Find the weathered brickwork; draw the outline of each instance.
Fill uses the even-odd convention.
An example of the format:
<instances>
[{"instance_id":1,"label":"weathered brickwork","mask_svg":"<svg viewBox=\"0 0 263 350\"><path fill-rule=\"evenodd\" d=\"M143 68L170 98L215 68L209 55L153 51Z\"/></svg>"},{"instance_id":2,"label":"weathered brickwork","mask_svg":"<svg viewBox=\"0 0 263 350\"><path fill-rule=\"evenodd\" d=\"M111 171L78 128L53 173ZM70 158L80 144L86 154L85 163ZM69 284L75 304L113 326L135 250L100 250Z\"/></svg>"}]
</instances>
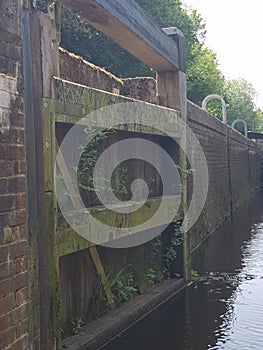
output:
<instances>
[{"instance_id":1,"label":"weathered brickwork","mask_svg":"<svg viewBox=\"0 0 263 350\"><path fill-rule=\"evenodd\" d=\"M82 57L74 55L75 54L69 52L62 48L59 49L60 73L60 78L71 81L80 84L112 93L118 94L122 88L122 81L118 78L104 69L84 60Z\"/></svg>"},{"instance_id":2,"label":"weathered brickwork","mask_svg":"<svg viewBox=\"0 0 263 350\"><path fill-rule=\"evenodd\" d=\"M225 125L217 119L211 116L206 112L192 103L188 102L188 124L196 135L202 147L206 157L209 174L209 185L208 194L204 210L196 225L191 231L191 249L196 248L201 241L235 211L246 198L249 198L250 194L259 188L261 171L260 166L260 160L262 156L262 149L254 141L250 140L231 128ZM195 149L191 149L191 140L188 141L191 157L198 159L198 155ZM191 180L189 180L189 201L191 198Z\"/></svg>"},{"instance_id":3,"label":"weathered brickwork","mask_svg":"<svg viewBox=\"0 0 263 350\"><path fill-rule=\"evenodd\" d=\"M104 69L84 60L83 58L72 53L70 53L66 50L60 47L59 50L59 61L60 73L59 71L60 78L80 84L108 92L120 94L138 100L149 102L155 104L157 99L156 96L157 91L156 80L150 77L146 77L130 78L121 80L109 72Z\"/></svg>"},{"instance_id":4,"label":"weathered brickwork","mask_svg":"<svg viewBox=\"0 0 263 350\"><path fill-rule=\"evenodd\" d=\"M22 88L23 84L22 77L22 55L20 25L20 10L17 1L0 2L1 21L0 26L0 141L0 348L8 350L14 349L28 349L28 314L29 310L28 283L28 253L26 223L26 187L25 144L23 94Z\"/></svg>"},{"instance_id":5,"label":"weathered brickwork","mask_svg":"<svg viewBox=\"0 0 263 350\"><path fill-rule=\"evenodd\" d=\"M155 104L157 100L157 91L156 80L150 77L139 77L137 78L133 78L123 79L123 86L121 90L121 95L126 96L139 100Z\"/></svg>"},{"instance_id":6,"label":"weathered brickwork","mask_svg":"<svg viewBox=\"0 0 263 350\"><path fill-rule=\"evenodd\" d=\"M236 131L225 125L219 120L213 117L203 110L189 101L187 118L189 126L196 135L202 147L206 157L209 174L209 183L208 194L205 207L202 214L197 223L191 231L190 238L191 251L197 247L204 238L210 233L235 211L245 199L259 187L261 181L260 176L261 176L260 161L263 155L263 151L259 144L246 138ZM146 102L156 103L156 99L153 99L154 94L156 97L156 81L151 78L137 78L124 80L124 84L121 93ZM191 139L187 139L189 156L198 160L199 155L197 151L191 144ZM188 187L188 193L189 203L191 199L192 187L191 176L189 176Z\"/></svg>"},{"instance_id":7,"label":"weathered brickwork","mask_svg":"<svg viewBox=\"0 0 263 350\"><path fill-rule=\"evenodd\" d=\"M229 148L230 170L231 187L233 210L234 210L239 206L244 199L248 197L251 191L250 185L249 162L249 142L243 137L239 134L233 130L229 130Z\"/></svg>"}]
</instances>

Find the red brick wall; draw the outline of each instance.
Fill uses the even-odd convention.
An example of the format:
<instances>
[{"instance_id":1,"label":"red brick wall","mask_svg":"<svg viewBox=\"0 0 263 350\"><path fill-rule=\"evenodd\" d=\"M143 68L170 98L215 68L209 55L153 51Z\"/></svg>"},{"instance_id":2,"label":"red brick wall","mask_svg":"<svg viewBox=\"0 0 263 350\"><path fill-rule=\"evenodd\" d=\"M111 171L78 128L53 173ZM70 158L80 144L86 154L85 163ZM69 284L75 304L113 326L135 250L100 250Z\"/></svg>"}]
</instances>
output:
<instances>
[{"instance_id":1,"label":"red brick wall","mask_svg":"<svg viewBox=\"0 0 263 350\"><path fill-rule=\"evenodd\" d=\"M22 55L20 27L20 9L16 1L0 2L1 21L0 26L1 37L0 48L0 165L0 349L27 349L28 335L28 312L29 308L28 289L28 254L26 222L26 178L24 116L22 70Z\"/></svg>"},{"instance_id":2,"label":"red brick wall","mask_svg":"<svg viewBox=\"0 0 263 350\"><path fill-rule=\"evenodd\" d=\"M197 223L191 231L191 249L196 248L201 241L227 218L231 215L231 210L235 211L245 199L249 198L250 194L259 188L260 184L261 168L260 160L263 156L263 149L253 141L246 138L236 131L225 125L216 118L212 117L205 111L188 101L188 124L196 135L202 147L206 157L209 174L209 187L205 207L202 214ZM194 148L190 156L198 158L198 154ZM191 181L189 181L189 197L191 197ZM191 147L190 140L189 141L189 147Z\"/></svg>"}]
</instances>

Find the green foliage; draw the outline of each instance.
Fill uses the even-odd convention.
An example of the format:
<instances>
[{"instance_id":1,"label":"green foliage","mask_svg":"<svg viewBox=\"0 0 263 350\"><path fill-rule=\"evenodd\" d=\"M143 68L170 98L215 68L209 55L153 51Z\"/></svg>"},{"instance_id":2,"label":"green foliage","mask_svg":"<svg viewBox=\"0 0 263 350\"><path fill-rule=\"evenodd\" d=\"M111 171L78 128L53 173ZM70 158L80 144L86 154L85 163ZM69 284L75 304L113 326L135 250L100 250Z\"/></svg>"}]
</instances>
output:
<instances>
[{"instance_id":1,"label":"green foliage","mask_svg":"<svg viewBox=\"0 0 263 350\"><path fill-rule=\"evenodd\" d=\"M100 191L104 191L111 188L111 184L109 180L101 176L99 179L99 186L95 191L93 183L93 172L94 168L99 156L101 150L102 152L103 143L114 130L112 129L107 129L103 131L98 132L98 130L90 128L87 128L83 131L88 135L89 142L85 148L81 149L82 153L81 157L77 171L78 179L78 185L82 190L90 192ZM113 184L113 191L115 195L119 197L123 200L127 197L128 193L126 185L127 173L127 168L123 166L119 165L115 170L115 180Z\"/></svg>"},{"instance_id":2,"label":"green foliage","mask_svg":"<svg viewBox=\"0 0 263 350\"><path fill-rule=\"evenodd\" d=\"M69 51L84 57L87 60L99 66L104 67L111 72L120 77L153 76L154 74L151 69L135 58L110 40L103 34L98 32L84 22L85 21L65 8L63 8L62 19L61 45ZM176 0L136 0L139 4L152 19L161 27L171 27L175 26L182 30L185 36L186 41L187 57L188 66L191 66L193 55L192 48L195 43L204 38L205 34L205 27L202 18L193 10L188 13L182 6L180 1ZM42 10L46 11L48 0L38 0L38 7Z\"/></svg>"},{"instance_id":3,"label":"green foliage","mask_svg":"<svg viewBox=\"0 0 263 350\"><path fill-rule=\"evenodd\" d=\"M151 267L155 273L155 281L156 283L161 282L163 278L162 267L162 245L161 236L157 236L151 243Z\"/></svg>"},{"instance_id":4,"label":"green foliage","mask_svg":"<svg viewBox=\"0 0 263 350\"><path fill-rule=\"evenodd\" d=\"M77 171L78 179L78 183L79 187L85 190L90 191L95 191L93 184L93 179L92 172L95 165L97 161L99 154L99 148L102 143L108 136L113 131L110 129L105 130L98 133L98 131L94 129L89 128L85 128L84 131L87 135L90 141L84 149L81 149L82 153L78 168L78 173ZM109 185L106 179L101 178L100 189L103 190L109 187Z\"/></svg>"},{"instance_id":5,"label":"green foliage","mask_svg":"<svg viewBox=\"0 0 263 350\"><path fill-rule=\"evenodd\" d=\"M153 268L149 268L146 272L145 274L145 278L148 283L153 284L156 276L156 272Z\"/></svg>"},{"instance_id":6,"label":"green foliage","mask_svg":"<svg viewBox=\"0 0 263 350\"><path fill-rule=\"evenodd\" d=\"M206 31L205 24L201 16L192 8L185 9L180 0L137 0L138 3L153 20L161 27L178 27L184 34L186 42L186 57L188 98L199 106L206 95L213 94L218 94L225 98L227 105L228 123L231 124L234 119L240 118L249 122L262 120L260 111L256 113L255 108L255 91L251 85L243 79L225 81L224 77L219 69L216 54L204 46ZM62 22L61 45L67 50L84 57L87 60L97 65L105 68L119 77L154 76L154 72L127 52L111 41L104 35L98 32L84 22L85 21L65 8L63 8L62 15ZM220 118L221 114L221 107L218 101L210 101L208 107L208 111L213 115ZM42 11L46 11L49 0L37 0L37 5Z\"/></svg>"},{"instance_id":7,"label":"green foliage","mask_svg":"<svg viewBox=\"0 0 263 350\"><path fill-rule=\"evenodd\" d=\"M214 83L219 84L221 78L216 66L215 56L208 49L200 50L205 36L205 25L200 15L194 9L186 11L179 0L136 0L139 4L152 19L161 27L178 27L185 35L186 45L188 88L188 96L194 102L199 104L203 97L209 93L214 93ZM62 22L61 45L69 51L84 57L87 60L97 65L105 68L119 77L154 76L154 72L127 52L111 41L103 34L98 32L84 22L84 20L64 8L62 16ZM46 4L49 0L39 0L38 3L41 10L46 9Z\"/></svg>"},{"instance_id":8,"label":"green foliage","mask_svg":"<svg viewBox=\"0 0 263 350\"><path fill-rule=\"evenodd\" d=\"M74 318L76 319L72 319L71 323L72 327L72 331L73 335L74 335L78 334L82 327L82 326L84 323L81 318Z\"/></svg>"},{"instance_id":9,"label":"green foliage","mask_svg":"<svg viewBox=\"0 0 263 350\"><path fill-rule=\"evenodd\" d=\"M197 271L193 270L191 270L191 281L194 282L198 282L201 278Z\"/></svg>"},{"instance_id":10,"label":"green foliage","mask_svg":"<svg viewBox=\"0 0 263 350\"><path fill-rule=\"evenodd\" d=\"M101 67L105 67L107 70L120 77L125 77L141 75L151 75L153 74L150 69L109 39L103 34L97 31L90 26L86 24L83 20L66 9L63 9L62 22L61 45L70 52L73 52L83 57L90 62L95 64Z\"/></svg>"},{"instance_id":11,"label":"green foliage","mask_svg":"<svg viewBox=\"0 0 263 350\"><path fill-rule=\"evenodd\" d=\"M127 195L128 193L126 185L126 182L128 170L126 167L122 166L120 166L119 169L119 189L120 193Z\"/></svg>"},{"instance_id":12,"label":"green foliage","mask_svg":"<svg viewBox=\"0 0 263 350\"><path fill-rule=\"evenodd\" d=\"M215 89L215 92L223 97L226 103L227 115L227 121L228 125L232 125L233 121L236 119L241 119L247 122L249 128L251 131L252 125L255 125L255 129L260 130L263 126L260 121L263 121L263 113L260 109L256 110L256 106L255 101L257 94L251 83L243 79L234 79L232 80L227 80L223 81L223 85L218 86L218 90ZM221 102L212 100L208 104L207 109L210 114L215 116L221 119ZM243 131L243 125L242 128Z\"/></svg>"},{"instance_id":13,"label":"green foliage","mask_svg":"<svg viewBox=\"0 0 263 350\"><path fill-rule=\"evenodd\" d=\"M191 64L188 68L187 73L188 97L190 100L198 105L201 105L202 101L207 95L212 94L217 94L221 95L223 91L224 85L224 78L220 70L219 71L216 55L212 51L198 43L196 43L193 49L192 54L193 56Z\"/></svg>"},{"instance_id":14,"label":"green foliage","mask_svg":"<svg viewBox=\"0 0 263 350\"><path fill-rule=\"evenodd\" d=\"M157 277L157 273L155 269L153 267L149 267L148 269L142 272L139 271L138 276L138 282L139 280L138 286L138 290L140 294L142 294L146 293L151 286L156 282Z\"/></svg>"},{"instance_id":15,"label":"green foliage","mask_svg":"<svg viewBox=\"0 0 263 350\"><path fill-rule=\"evenodd\" d=\"M250 123L256 116L255 111L255 104L256 92L252 85L244 79L235 79L226 81L224 88L224 98L226 102L227 108L227 115L228 123L230 126L235 119L242 119Z\"/></svg>"},{"instance_id":16,"label":"green foliage","mask_svg":"<svg viewBox=\"0 0 263 350\"><path fill-rule=\"evenodd\" d=\"M128 168L120 163L116 168L112 175L113 180L112 181L112 186L113 192L120 200L124 201L129 199L130 193L127 189L127 188Z\"/></svg>"},{"instance_id":17,"label":"green foliage","mask_svg":"<svg viewBox=\"0 0 263 350\"><path fill-rule=\"evenodd\" d=\"M176 223L174 226L174 233L170 240L170 244L165 247L165 250L163 256L163 274L165 278L167 278L171 277L171 267L175 260L177 255L177 248L182 244L183 238L181 229L181 225Z\"/></svg>"},{"instance_id":18,"label":"green foliage","mask_svg":"<svg viewBox=\"0 0 263 350\"><path fill-rule=\"evenodd\" d=\"M49 0L38 0L36 1L37 7L38 9L44 12L47 12L47 7L50 2Z\"/></svg>"},{"instance_id":19,"label":"green foliage","mask_svg":"<svg viewBox=\"0 0 263 350\"><path fill-rule=\"evenodd\" d=\"M108 267L105 269L106 273L106 284L104 285L100 282L100 299L106 299L106 290L110 290L114 297L115 304L118 305L124 302L129 300L136 295L138 291L135 285L134 280L134 276L132 272L125 272L127 267L122 268L117 274L113 275L112 271Z\"/></svg>"},{"instance_id":20,"label":"green foliage","mask_svg":"<svg viewBox=\"0 0 263 350\"><path fill-rule=\"evenodd\" d=\"M158 256L160 254L161 248L161 240L160 236L158 236L153 240L152 245L152 259L155 260L156 256Z\"/></svg>"},{"instance_id":21,"label":"green foliage","mask_svg":"<svg viewBox=\"0 0 263 350\"><path fill-rule=\"evenodd\" d=\"M252 131L259 132L263 132L263 111L259 109L258 108L255 112L255 116L253 122L254 122L253 126Z\"/></svg>"},{"instance_id":22,"label":"green foliage","mask_svg":"<svg viewBox=\"0 0 263 350\"><path fill-rule=\"evenodd\" d=\"M195 10L191 10L187 12L182 6L181 1L175 0L138 0L139 5L143 8L148 15L162 28L167 27L176 27L181 30L184 34L186 42L187 56L189 59L189 65L190 63L192 47L197 41L204 39L205 35L205 26L203 21L201 17Z\"/></svg>"},{"instance_id":23,"label":"green foliage","mask_svg":"<svg viewBox=\"0 0 263 350\"><path fill-rule=\"evenodd\" d=\"M181 177L186 177L191 174L192 174L194 170L192 169L187 168L189 169L183 169L180 165L176 165L176 169L177 168L179 172Z\"/></svg>"}]
</instances>

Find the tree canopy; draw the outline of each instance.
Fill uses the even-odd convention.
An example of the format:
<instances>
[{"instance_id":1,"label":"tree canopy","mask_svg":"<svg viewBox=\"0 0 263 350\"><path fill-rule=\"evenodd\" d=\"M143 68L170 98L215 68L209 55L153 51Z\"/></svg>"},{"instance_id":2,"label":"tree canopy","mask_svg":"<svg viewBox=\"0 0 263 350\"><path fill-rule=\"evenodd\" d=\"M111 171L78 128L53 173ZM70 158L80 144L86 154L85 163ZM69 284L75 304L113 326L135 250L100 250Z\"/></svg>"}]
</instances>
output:
<instances>
[{"instance_id":1,"label":"tree canopy","mask_svg":"<svg viewBox=\"0 0 263 350\"><path fill-rule=\"evenodd\" d=\"M218 64L216 54L204 45L206 32L205 23L195 9L185 9L180 0L136 0L149 16L161 27L177 27L184 33L186 45L187 88L188 98L200 106L204 97L210 94L218 94L226 99L229 124L231 124L234 119L239 118L250 121L254 118L256 120L262 120L262 114L260 110L256 112L255 99L256 93L251 84L243 79L233 80L226 80L220 70ZM62 18L61 46L68 50L81 56L85 59L99 66L104 67L114 74L122 78L141 76L154 76L154 72L148 67L124 50L110 40L103 34L98 32L86 23L79 17L64 8ZM213 115L219 117L221 113L221 109L216 101L211 101L208 108ZM40 9L45 11L49 0L36 0Z\"/></svg>"},{"instance_id":2,"label":"tree canopy","mask_svg":"<svg viewBox=\"0 0 263 350\"><path fill-rule=\"evenodd\" d=\"M247 122L249 128L253 127L252 126L252 122L263 121L263 112L257 110L255 102L257 94L251 83L247 82L245 79L239 78L241 79L224 80L223 84L221 87L221 91L215 92L223 97L226 103L227 113L227 121L230 126L234 120L238 119L242 119ZM212 101L208 103L207 110L213 115L217 117L221 117L221 104L217 101Z\"/></svg>"},{"instance_id":3,"label":"tree canopy","mask_svg":"<svg viewBox=\"0 0 263 350\"><path fill-rule=\"evenodd\" d=\"M255 104L256 92L251 83L250 83L243 79L235 79L233 80L229 80L225 82L224 89L224 97L226 102L227 108L227 112L229 123L230 124L236 119L242 119L250 123L255 117L255 111L256 107Z\"/></svg>"},{"instance_id":4,"label":"tree canopy","mask_svg":"<svg viewBox=\"0 0 263 350\"><path fill-rule=\"evenodd\" d=\"M63 9L62 30L61 44L66 49L82 56L87 60L97 65L104 67L116 75L122 78L140 76L154 75L150 68L146 66L141 62L100 33L95 30L78 17L73 15L70 11ZM205 31L205 27L201 18L196 11L192 11L190 15L187 14L186 10L182 8L180 0L139 0L137 1L152 19L161 27L177 27L184 33L186 41L187 61L187 66L191 66L194 45L200 40L204 39Z\"/></svg>"},{"instance_id":5,"label":"tree canopy","mask_svg":"<svg viewBox=\"0 0 263 350\"><path fill-rule=\"evenodd\" d=\"M223 75L218 67L217 59L215 53L214 53L206 47L201 45L198 41L194 46L192 50L192 57L191 64L188 65L187 74L188 98L196 104L200 105L205 97L210 94L217 94L221 95L224 88L225 81Z\"/></svg>"}]
</instances>

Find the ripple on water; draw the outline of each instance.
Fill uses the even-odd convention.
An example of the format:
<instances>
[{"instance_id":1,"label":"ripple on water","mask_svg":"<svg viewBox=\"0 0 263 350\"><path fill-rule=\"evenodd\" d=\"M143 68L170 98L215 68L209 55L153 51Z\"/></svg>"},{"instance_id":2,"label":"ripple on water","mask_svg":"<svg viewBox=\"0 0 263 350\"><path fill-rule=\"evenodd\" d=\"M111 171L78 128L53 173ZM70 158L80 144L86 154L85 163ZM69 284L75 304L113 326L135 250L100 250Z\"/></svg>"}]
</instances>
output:
<instances>
[{"instance_id":1,"label":"ripple on water","mask_svg":"<svg viewBox=\"0 0 263 350\"><path fill-rule=\"evenodd\" d=\"M223 322L220 327L215 333L217 340L215 346L209 348L215 350L249 350L254 349L259 350L263 350L263 225L262 223L253 227L252 231L253 237L242 249L243 253L242 269L239 275L245 277L247 274L254 277L250 279L243 278L235 292L228 302L228 310L223 316Z\"/></svg>"},{"instance_id":2,"label":"ripple on water","mask_svg":"<svg viewBox=\"0 0 263 350\"><path fill-rule=\"evenodd\" d=\"M226 224L207 240L202 249L197 252L196 269L204 278L197 284L192 285L174 299L164 305L109 344L103 350L201 350L263 350L263 237L262 196L257 201Z\"/></svg>"}]
</instances>

